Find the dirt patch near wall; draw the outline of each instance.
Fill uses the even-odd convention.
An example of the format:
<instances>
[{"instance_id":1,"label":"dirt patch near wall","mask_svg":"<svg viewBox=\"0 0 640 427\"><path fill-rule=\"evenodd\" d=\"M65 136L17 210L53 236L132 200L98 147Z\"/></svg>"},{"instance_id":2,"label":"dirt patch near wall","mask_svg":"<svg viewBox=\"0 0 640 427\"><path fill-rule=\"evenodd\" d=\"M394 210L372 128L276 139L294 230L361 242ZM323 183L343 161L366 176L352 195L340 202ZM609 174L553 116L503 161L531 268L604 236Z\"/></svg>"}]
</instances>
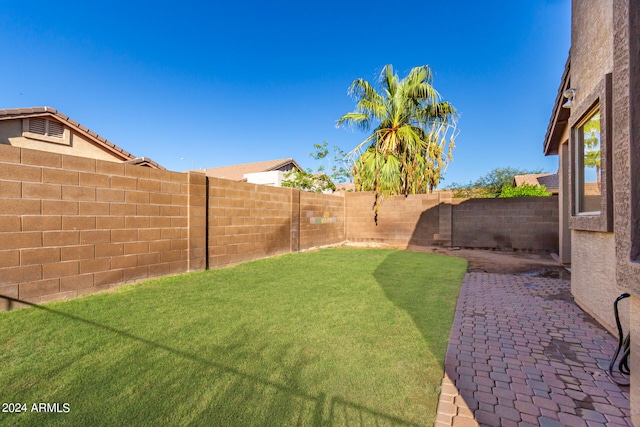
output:
<instances>
[{"instance_id":1,"label":"dirt patch near wall","mask_svg":"<svg viewBox=\"0 0 640 427\"><path fill-rule=\"evenodd\" d=\"M545 277L566 279L570 279L570 273L559 263L548 254L540 254L517 252L496 251L473 249L458 249L430 247L425 248L415 247L408 247L407 250L415 250L425 252L430 252L443 254L465 258L468 262L468 271L473 272L483 272L505 274L527 275L534 277Z\"/></svg>"},{"instance_id":2,"label":"dirt patch near wall","mask_svg":"<svg viewBox=\"0 0 640 427\"><path fill-rule=\"evenodd\" d=\"M559 263L548 254L543 254L473 249L464 249L433 247L410 246L399 248L413 251L442 254L464 258L468 261L468 272L484 272L491 273L525 275L535 277L542 277L570 279L570 273ZM348 246L371 247L393 247L388 245L373 243L347 243Z\"/></svg>"}]
</instances>

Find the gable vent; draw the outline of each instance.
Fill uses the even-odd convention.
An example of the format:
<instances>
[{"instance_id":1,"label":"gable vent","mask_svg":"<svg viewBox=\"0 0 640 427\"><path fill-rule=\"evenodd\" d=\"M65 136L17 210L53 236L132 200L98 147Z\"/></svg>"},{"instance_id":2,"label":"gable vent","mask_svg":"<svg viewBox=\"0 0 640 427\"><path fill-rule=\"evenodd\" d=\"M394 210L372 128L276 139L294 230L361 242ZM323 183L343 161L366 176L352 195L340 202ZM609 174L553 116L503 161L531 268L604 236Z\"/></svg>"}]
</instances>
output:
<instances>
[{"instance_id":1,"label":"gable vent","mask_svg":"<svg viewBox=\"0 0 640 427\"><path fill-rule=\"evenodd\" d=\"M40 135L48 136L56 138L64 138L64 126L62 123L44 118L37 117L35 118L30 118L28 126L29 132Z\"/></svg>"},{"instance_id":2,"label":"gable vent","mask_svg":"<svg viewBox=\"0 0 640 427\"><path fill-rule=\"evenodd\" d=\"M46 135L46 124L47 120L43 118L30 118L29 121L29 132L36 133L34 134Z\"/></svg>"},{"instance_id":3,"label":"gable vent","mask_svg":"<svg viewBox=\"0 0 640 427\"><path fill-rule=\"evenodd\" d=\"M64 126L60 123L56 121L54 121L48 120L48 135L53 137L62 138L63 138L64 130Z\"/></svg>"}]
</instances>

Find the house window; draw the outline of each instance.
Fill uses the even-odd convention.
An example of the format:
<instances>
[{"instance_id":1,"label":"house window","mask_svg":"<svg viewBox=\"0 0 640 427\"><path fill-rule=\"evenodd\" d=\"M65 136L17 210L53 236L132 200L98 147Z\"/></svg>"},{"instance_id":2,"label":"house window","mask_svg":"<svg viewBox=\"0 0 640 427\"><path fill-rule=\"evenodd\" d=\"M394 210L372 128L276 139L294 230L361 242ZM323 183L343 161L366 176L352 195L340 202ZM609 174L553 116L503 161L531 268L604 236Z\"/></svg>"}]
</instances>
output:
<instances>
[{"instance_id":1,"label":"house window","mask_svg":"<svg viewBox=\"0 0 640 427\"><path fill-rule=\"evenodd\" d=\"M569 224L572 229L592 231L609 232L613 230L613 198L611 156L611 110L612 78L611 74L607 74L591 93L584 97L579 104L572 108L569 123L571 131L570 138L570 153L571 157L570 170L571 205L570 212L572 213Z\"/></svg>"},{"instance_id":2,"label":"house window","mask_svg":"<svg viewBox=\"0 0 640 427\"><path fill-rule=\"evenodd\" d=\"M70 145L70 136L69 132L63 124L57 121L42 117L34 117L23 120L23 136L26 138L59 144Z\"/></svg>"},{"instance_id":3,"label":"house window","mask_svg":"<svg viewBox=\"0 0 640 427\"><path fill-rule=\"evenodd\" d=\"M600 111L599 106L588 113L586 118L577 127L575 140L576 158L576 178L575 182L576 186L575 192L576 198L575 205L575 214L590 214L594 215L600 213L602 194L601 141L601 128Z\"/></svg>"}]
</instances>

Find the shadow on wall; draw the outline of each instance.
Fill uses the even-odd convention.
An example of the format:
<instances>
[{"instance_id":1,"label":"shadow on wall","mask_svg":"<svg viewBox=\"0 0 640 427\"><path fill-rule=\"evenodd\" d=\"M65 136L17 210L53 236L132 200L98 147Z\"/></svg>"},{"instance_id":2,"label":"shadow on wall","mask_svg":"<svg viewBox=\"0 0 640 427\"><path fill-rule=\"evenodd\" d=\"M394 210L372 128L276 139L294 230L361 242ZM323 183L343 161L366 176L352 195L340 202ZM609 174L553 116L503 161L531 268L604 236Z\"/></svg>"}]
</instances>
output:
<instances>
[{"instance_id":1,"label":"shadow on wall","mask_svg":"<svg viewBox=\"0 0 640 427\"><path fill-rule=\"evenodd\" d=\"M330 399L323 393L312 395L304 391L305 386L301 382L301 374L307 362L304 357L290 358L291 350L285 347L278 348L254 348L258 336L265 338L265 331L248 331L242 328L234 332L230 341L213 349L208 347L206 356L182 350L177 346L168 345L122 329L40 305L2 296L12 304L32 307L53 316L63 316L69 323L69 328L83 327L93 329L95 334L118 335L120 345L132 347L139 357L150 359L172 357L176 359L175 369L166 373L150 387L146 384L149 373L142 369L137 384L117 383L131 377L129 370L135 369L129 360L112 360L94 372L91 378L79 378L72 384L66 384L58 395L49 396L55 401L67 401L69 396L84 396L73 403L75 410L64 415L65 423L101 425L110 421L130 425L170 424L217 425L278 426L291 425L317 427L336 426L362 426L381 425L393 427L424 427L336 397ZM285 374L281 381L273 381L243 371L222 362L235 358L254 357L263 350L278 354L277 361L279 371ZM50 423L51 413L23 413L25 424L36 425ZM171 401L173 391L167 392L184 383L184 375L194 375L189 390L179 394L177 402ZM104 383L99 392L113 392L108 401L104 401L104 396L94 395L96 387L86 387L85 381ZM175 418L174 409L193 404L189 420ZM126 375L119 375L119 371L126 371ZM65 368L72 369L72 363Z\"/></svg>"},{"instance_id":2,"label":"shadow on wall","mask_svg":"<svg viewBox=\"0 0 640 427\"><path fill-rule=\"evenodd\" d=\"M408 245L413 246L432 246L442 244L441 238L442 234L440 228L441 203L439 205L429 208L421 212L410 237Z\"/></svg>"},{"instance_id":3,"label":"shadow on wall","mask_svg":"<svg viewBox=\"0 0 640 427\"><path fill-rule=\"evenodd\" d=\"M415 229L409 241L409 245L422 246L440 245L465 248L549 253L558 251L559 239L559 220L557 196L502 199L453 199L451 204L446 203L422 212L416 224Z\"/></svg>"}]
</instances>

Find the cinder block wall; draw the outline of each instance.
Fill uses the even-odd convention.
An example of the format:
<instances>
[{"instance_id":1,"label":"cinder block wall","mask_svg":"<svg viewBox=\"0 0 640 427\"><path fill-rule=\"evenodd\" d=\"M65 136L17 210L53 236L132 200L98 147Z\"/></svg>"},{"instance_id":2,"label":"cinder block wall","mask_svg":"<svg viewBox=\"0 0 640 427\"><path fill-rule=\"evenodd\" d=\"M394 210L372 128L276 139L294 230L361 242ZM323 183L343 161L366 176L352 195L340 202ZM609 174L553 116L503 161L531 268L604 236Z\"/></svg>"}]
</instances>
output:
<instances>
[{"instance_id":1,"label":"cinder block wall","mask_svg":"<svg viewBox=\"0 0 640 427\"><path fill-rule=\"evenodd\" d=\"M33 303L70 298L106 289L115 284L156 276L188 271L188 175L130 165L0 145L0 294ZM12 308L16 303L0 297L0 310Z\"/></svg>"},{"instance_id":2,"label":"cinder block wall","mask_svg":"<svg viewBox=\"0 0 640 427\"><path fill-rule=\"evenodd\" d=\"M401 246L415 245L420 246L438 245L501 250L515 250L539 252L558 251L559 221L557 196L504 199L452 199L449 192L436 192L431 194L389 197L383 200L379 209L378 224L374 224L372 207L374 198L372 193L346 193L346 237L348 241L361 242L378 242Z\"/></svg>"},{"instance_id":3,"label":"cinder block wall","mask_svg":"<svg viewBox=\"0 0 640 427\"><path fill-rule=\"evenodd\" d=\"M403 246L411 244L427 246L433 244L437 238L439 227L439 209L440 197L439 193L403 196L393 196L385 198L380 204L377 225L374 221L374 213L373 208L374 198L373 193L354 192L345 194L346 204L346 240L353 242L372 242Z\"/></svg>"},{"instance_id":4,"label":"cinder block wall","mask_svg":"<svg viewBox=\"0 0 640 427\"><path fill-rule=\"evenodd\" d=\"M270 187L206 177L198 172L182 173L157 170L138 166L0 145L0 297L0 311L24 305L13 300L35 303L71 298L107 289L132 281L158 276L225 266L245 261L326 245L344 242L344 197L303 193L298 190Z\"/></svg>"},{"instance_id":5,"label":"cinder block wall","mask_svg":"<svg viewBox=\"0 0 640 427\"><path fill-rule=\"evenodd\" d=\"M452 246L506 250L521 250L526 251L557 252L559 239L559 209L557 195L548 197L532 197L497 199L452 199L453 206L452 213Z\"/></svg>"},{"instance_id":6,"label":"cinder block wall","mask_svg":"<svg viewBox=\"0 0 640 427\"><path fill-rule=\"evenodd\" d=\"M208 214L209 268L215 268L250 260L286 253L292 251L292 195L300 191L286 188L278 188L214 178L208 178Z\"/></svg>"},{"instance_id":7,"label":"cinder block wall","mask_svg":"<svg viewBox=\"0 0 640 427\"><path fill-rule=\"evenodd\" d=\"M208 182L208 268L215 268L275 255L344 242L344 197L331 195L323 195L286 188L279 188L209 177Z\"/></svg>"},{"instance_id":8,"label":"cinder block wall","mask_svg":"<svg viewBox=\"0 0 640 427\"><path fill-rule=\"evenodd\" d=\"M300 250L308 249L313 247L329 245L340 243L345 241L345 199L343 196L318 194L307 192L299 192L300 198L299 208L300 238Z\"/></svg>"}]
</instances>

